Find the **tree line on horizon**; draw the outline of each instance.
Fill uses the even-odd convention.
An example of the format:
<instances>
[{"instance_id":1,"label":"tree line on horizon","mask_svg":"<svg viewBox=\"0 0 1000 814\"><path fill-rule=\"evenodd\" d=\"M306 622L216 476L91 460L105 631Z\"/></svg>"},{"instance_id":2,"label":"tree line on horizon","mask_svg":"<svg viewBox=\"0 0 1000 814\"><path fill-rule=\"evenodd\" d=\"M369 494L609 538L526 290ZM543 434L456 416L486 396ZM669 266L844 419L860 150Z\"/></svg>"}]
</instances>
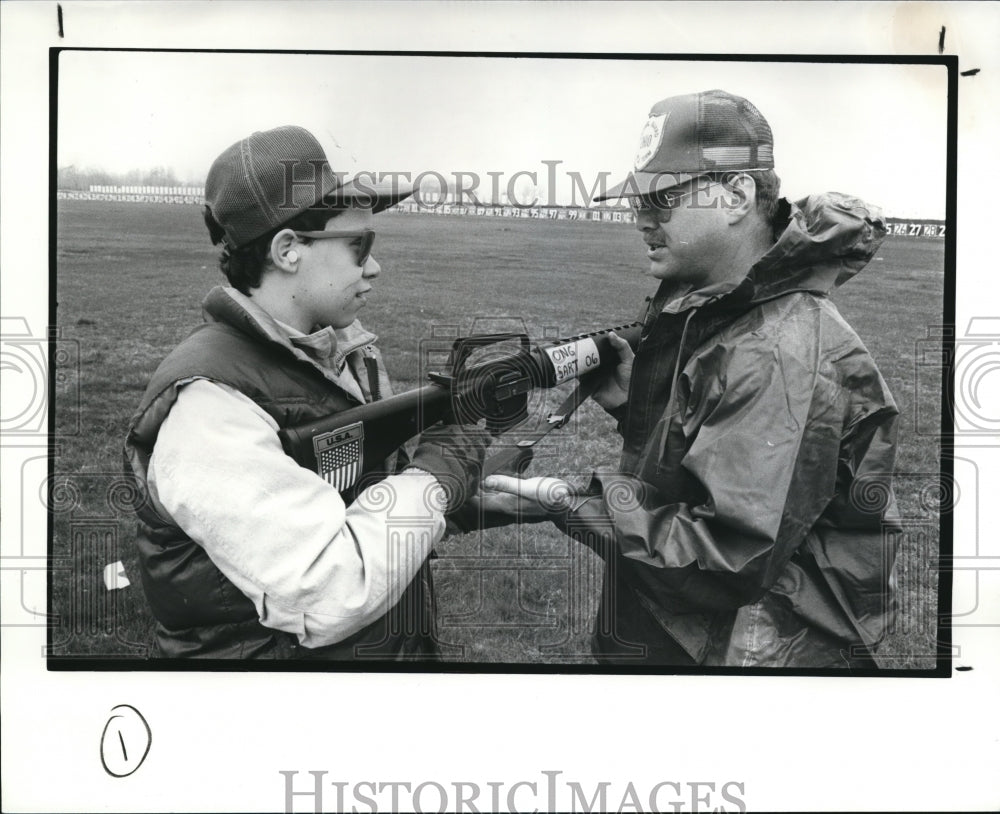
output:
<instances>
[{"instance_id":1,"label":"tree line on horizon","mask_svg":"<svg viewBox=\"0 0 1000 814\"><path fill-rule=\"evenodd\" d=\"M203 182L180 181L171 168L160 166L147 169L132 169L122 173L109 172L100 168L90 167L81 168L74 165L57 167L57 188L61 190L74 190L87 191L91 185L120 186L157 186L178 187L187 186L196 187L203 186Z\"/></svg>"}]
</instances>

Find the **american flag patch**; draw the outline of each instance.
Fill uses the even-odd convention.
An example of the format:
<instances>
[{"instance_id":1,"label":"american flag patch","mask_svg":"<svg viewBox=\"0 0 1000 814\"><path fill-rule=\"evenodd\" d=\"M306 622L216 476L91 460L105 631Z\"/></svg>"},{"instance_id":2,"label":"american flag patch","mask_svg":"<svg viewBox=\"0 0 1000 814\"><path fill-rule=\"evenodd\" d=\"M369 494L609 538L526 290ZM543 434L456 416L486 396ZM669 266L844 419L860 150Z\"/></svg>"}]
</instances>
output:
<instances>
[{"instance_id":1,"label":"american flag patch","mask_svg":"<svg viewBox=\"0 0 1000 814\"><path fill-rule=\"evenodd\" d=\"M313 438L313 444L318 474L339 491L344 491L353 485L358 479L362 471L364 430L362 422L357 422L334 431L318 435Z\"/></svg>"}]
</instances>

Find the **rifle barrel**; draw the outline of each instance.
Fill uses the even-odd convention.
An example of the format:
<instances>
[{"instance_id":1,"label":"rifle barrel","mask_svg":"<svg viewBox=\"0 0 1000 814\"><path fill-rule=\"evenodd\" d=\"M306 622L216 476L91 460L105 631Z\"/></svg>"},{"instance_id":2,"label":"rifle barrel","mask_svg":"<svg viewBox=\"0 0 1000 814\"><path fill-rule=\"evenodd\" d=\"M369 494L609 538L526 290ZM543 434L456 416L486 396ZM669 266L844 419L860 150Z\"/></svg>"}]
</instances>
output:
<instances>
[{"instance_id":1,"label":"rifle barrel","mask_svg":"<svg viewBox=\"0 0 1000 814\"><path fill-rule=\"evenodd\" d=\"M492 428L504 430L517 425L526 415L527 394L536 387L549 388L617 364L618 356L607 335L614 331L634 348L638 345L641 327L639 322L557 340L495 360L461 367L452 378L444 377L419 388L333 414L309 423L281 430L279 434L284 450L301 466L317 472L338 485L353 485L359 475L373 470L411 438L451 414L461 421L475 422L484 417L495 422ZM345 466L342 461L356 453L357 467ZM334 475L326 464L335 460Z\"/></svg>"}]
</instances>

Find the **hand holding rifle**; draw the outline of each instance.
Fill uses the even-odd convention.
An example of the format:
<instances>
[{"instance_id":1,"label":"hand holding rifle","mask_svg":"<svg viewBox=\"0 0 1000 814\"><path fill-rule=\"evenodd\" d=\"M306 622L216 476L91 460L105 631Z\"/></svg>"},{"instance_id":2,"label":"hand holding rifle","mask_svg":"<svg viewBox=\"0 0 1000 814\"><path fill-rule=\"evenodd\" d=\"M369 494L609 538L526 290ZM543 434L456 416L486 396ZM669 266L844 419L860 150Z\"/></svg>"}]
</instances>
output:
<instances>
[{"instance_id":1,"label":"hand holding rifle","mask_svg":"<svg viewBox=\"0 0 1000 814\"><path fill-rule=\"evenodd\" d=\"M624 404L628 398L630 378L635 354L630 344L612 330L608 335L611 347L618 355L618 363L592 394L594 401L607 411L613 410Z\"/></svg>"}]
</instances>

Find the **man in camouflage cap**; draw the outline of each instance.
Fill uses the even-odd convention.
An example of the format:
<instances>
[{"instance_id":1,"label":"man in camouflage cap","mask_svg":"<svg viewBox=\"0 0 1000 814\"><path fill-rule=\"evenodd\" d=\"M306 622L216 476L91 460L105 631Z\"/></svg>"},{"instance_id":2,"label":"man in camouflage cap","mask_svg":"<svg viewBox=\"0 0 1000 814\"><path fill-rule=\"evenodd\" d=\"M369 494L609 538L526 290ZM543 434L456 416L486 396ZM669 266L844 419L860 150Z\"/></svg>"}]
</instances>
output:
<instances>
[{"instance_id":1,"label":"man in camouflage cap","mask_svg":"<svg viewBox=\"0 0 1000 814\"><path fill-rule=\"evenodd\" d=\"M631 174L601 198L629 198L657 289L644 310L641 340L634 355L626 342L616 339L621 362L594 397L616 419L624 443L618 472L595 475L588 490L559 503L539 499L553 488L550 479L487 478L487 506L519 513L522 520L553 519L565 532L598 550L606 562L602 597L591 644L600 662L621 665L831 668L876 668L872 653L892 621L891 573L894 560L892 475L896 449L897 408L871 356L828 295L869 263L886 232L879 210L840 193L815 194L792 204L780 198L770 126L750 101L718 89L662 99L650 109Z\"/></svg>"}]
</instances>

